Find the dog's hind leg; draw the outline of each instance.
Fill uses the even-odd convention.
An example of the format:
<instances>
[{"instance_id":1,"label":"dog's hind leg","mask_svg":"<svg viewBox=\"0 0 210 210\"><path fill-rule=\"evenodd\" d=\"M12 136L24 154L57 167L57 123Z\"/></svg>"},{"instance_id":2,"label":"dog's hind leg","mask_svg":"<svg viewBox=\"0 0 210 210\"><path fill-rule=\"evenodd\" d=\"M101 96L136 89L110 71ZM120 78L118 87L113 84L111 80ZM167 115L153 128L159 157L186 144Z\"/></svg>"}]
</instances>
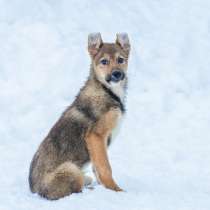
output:
<instances>
[{"instance_id":1,"label":"dog's hind leg","mask_svg":"<svg viewBox=\"0 0 210 210\"><path fill-rule=\"evenodd\" d=\"M81 191L84 184L84 180L82 172L76 165L70 162L65 162L59 166L52 172L45 174L42 183L38 192L40 195L46 198L51 200L55 200L75 192L79 192Z\"/></svg>"}]
</instances>

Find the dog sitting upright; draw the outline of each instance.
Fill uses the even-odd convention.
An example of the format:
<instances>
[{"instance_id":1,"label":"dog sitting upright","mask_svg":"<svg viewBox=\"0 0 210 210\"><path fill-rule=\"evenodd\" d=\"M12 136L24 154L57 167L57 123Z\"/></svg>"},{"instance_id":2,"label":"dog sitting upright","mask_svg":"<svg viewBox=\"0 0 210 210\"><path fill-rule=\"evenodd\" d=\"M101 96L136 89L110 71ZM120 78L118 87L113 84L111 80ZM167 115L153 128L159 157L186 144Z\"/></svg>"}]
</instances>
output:
<instances>
[{"instance_id":1,"label":"dog sitting upright","mask_svg":"<svg viewBox=\"0 0 210 210\"><path fill-rule=\"evenodd\" d=\"M117 34L116 43L103 43L101 37L100 33L89 34L88 41L88 49L92 62L89 77L85 85L81 90L72 105L68 107L46 137L39 147L32 160L30 168L29 181L31 191L51 200L55 200L75 192L80 192L83 186L91 182L90 178L84 176L82 170L84 165L90 161L93 166L93 170L99 183L103 184L107 188L117 191L121 191L121 189L115 182L112 177L112 173L107 154L107 146L110 142L112 132L124 110L124 99L127 81L127 73L128 59L130 48L129 40L127 34Z\"/></svg>"}]
</instances>

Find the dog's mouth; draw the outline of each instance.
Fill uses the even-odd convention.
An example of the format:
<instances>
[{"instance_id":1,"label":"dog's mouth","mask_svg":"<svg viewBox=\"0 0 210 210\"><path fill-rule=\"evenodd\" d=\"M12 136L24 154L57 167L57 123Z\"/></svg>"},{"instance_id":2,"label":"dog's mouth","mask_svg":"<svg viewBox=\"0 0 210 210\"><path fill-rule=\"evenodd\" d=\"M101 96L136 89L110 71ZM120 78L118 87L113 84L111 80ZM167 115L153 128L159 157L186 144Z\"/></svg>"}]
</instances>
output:
<instances>
[{"instance_id":1,"label":"dog's mouth","mask_svg":"<svg viewBox=\"0 0 210 210\"><path fill-rule=\"evenodd\" d=\"M106 80L108 83L113 82L117 83L118 82L122 80L124 80L125 76L125 73L119 70L116 70L111 73L112 74L107 75Z\"/></svg>"}]
</instances>

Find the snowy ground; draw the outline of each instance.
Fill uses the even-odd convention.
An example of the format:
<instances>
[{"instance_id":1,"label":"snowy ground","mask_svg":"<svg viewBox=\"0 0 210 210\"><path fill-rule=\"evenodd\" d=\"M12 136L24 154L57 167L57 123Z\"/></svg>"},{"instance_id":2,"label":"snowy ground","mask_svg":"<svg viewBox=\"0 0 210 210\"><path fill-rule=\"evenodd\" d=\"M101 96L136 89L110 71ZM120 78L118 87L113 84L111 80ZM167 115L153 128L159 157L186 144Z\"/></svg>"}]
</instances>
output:
<instances>
[{"instance_id":1,"label":"snowy ground","mask_svg":"<svg viewBox=\"0 0 210 210\"><path fill-rule=\"evenodd\" d=\"M100 210L210 210L210 204L210 26L210 0L183 0L173 1L167 0L106 1L86 0L82 1L70 0L0 0L0 134L1 138L0 151L0 210L71 209ZM127 113L118 136L109 151L115 179L126 192L122 193L116 193L97 185L94 190L85 190L80 194L75 194L55 202L50 202L30 193L27 180L30 161L39 144L62 112L72 101L88 75L89 67L89 58L86 50L87 33L100 31L105 41L114 41L116 33L126 31L130 36L132 47L129 70L129 86L127 100Z\"/></svg>"}]
</instances>

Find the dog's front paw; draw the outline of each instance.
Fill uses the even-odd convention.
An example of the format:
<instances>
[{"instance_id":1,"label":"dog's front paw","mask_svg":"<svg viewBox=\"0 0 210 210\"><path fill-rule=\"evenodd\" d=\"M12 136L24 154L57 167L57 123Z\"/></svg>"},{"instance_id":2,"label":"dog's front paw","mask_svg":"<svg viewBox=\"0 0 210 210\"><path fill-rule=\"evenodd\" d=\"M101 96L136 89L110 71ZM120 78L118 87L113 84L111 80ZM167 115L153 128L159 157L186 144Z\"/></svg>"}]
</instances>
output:
<instances>
[{"instance_id":1,"label":"dog's front paw","mask_svg":"<svg viewBox=\"0 0 210 210\"><path fill-rule=\"evenodd\" d=\"M113 190L117 192L124 192L124 190L118 186L115 186Z\"/></svg>"}]
</instances>

